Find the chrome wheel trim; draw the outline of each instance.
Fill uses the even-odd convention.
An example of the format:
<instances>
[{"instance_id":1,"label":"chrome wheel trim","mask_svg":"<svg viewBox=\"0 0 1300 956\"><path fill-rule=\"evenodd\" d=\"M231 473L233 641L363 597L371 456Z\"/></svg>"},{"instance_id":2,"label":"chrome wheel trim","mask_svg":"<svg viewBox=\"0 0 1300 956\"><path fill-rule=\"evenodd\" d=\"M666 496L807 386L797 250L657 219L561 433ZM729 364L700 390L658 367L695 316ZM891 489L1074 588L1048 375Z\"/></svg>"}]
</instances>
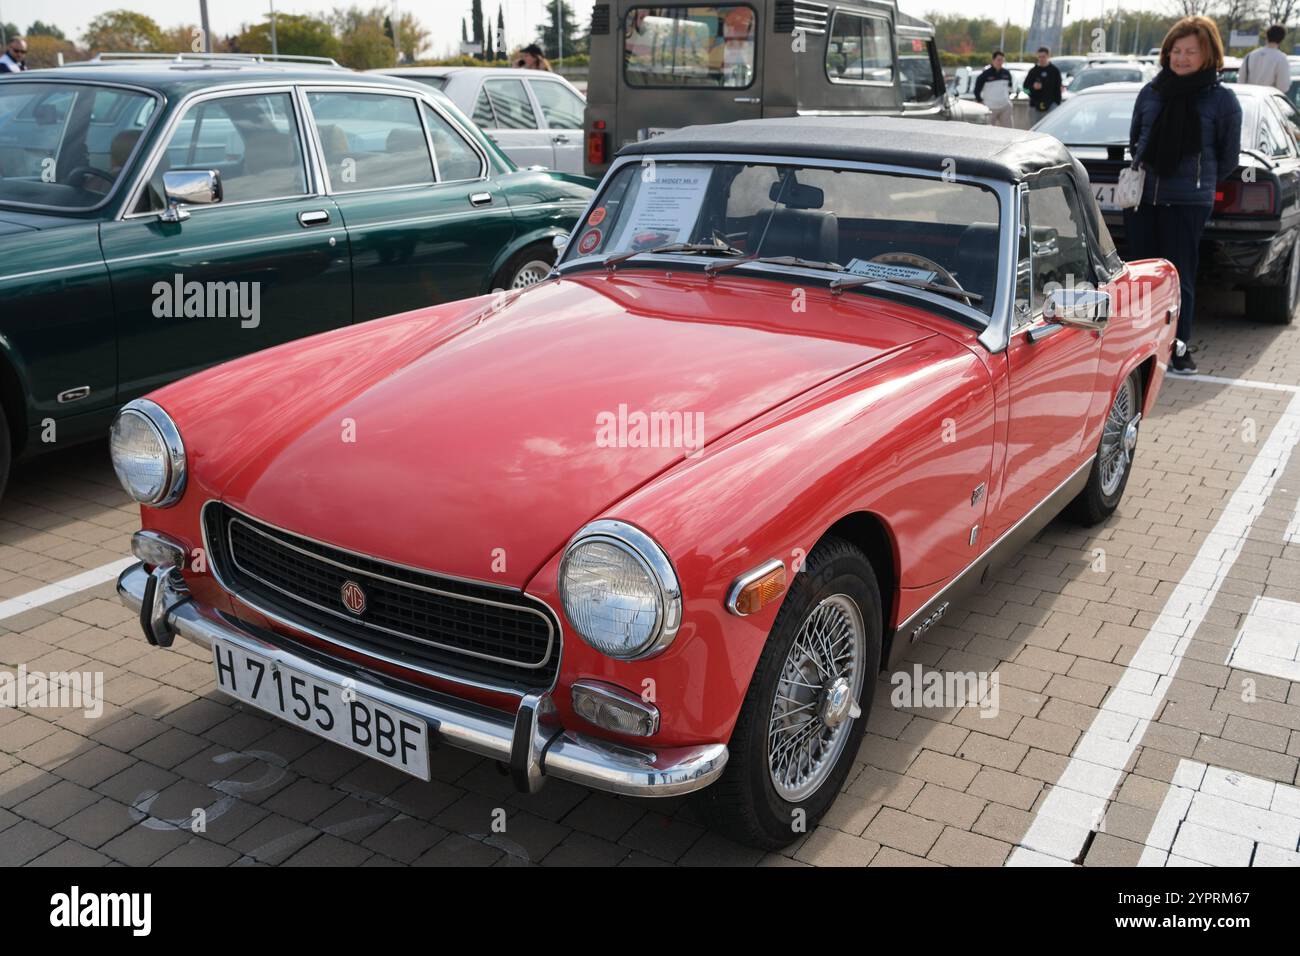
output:
<instances>
[{"instance_id":1,"label":"chrome wheel trim","mask_svg":"<svg viewBox=\"0 0 1300 956\"><path fill-rule=\"evenodd\" d=\"M551 264L543 260L531 260L523 265L514 275L510 288L514 290L523 289L543 281L552 269Z\"/></svg>"},{"instance_id":2,"label":"chrome wheel trim","mask_svg":"<svg viewBox=\"0 0 1300 956\"><path fill-rule=\"evenodd\" d=\"M1101 491L1108 498L1117 491L1132 460L1137 440L1137 429L1140 416L1137 410L1136 390L1131 375L1121 385L1105 421L1099 451Z\"/></svg>"},{"instance_id":3,"label":"chrome wheel trim","mask_svg":"<svg viewBox=\"0 0 1300 956\"><path fill-rule=\"evenodd\" d=\"M857 703L863 689L866 636L862 613L853 599L843 593L826 597L812 609L801 625L780 672L767 733L767 753L770 778L779 797L789 802L798 802L814 794L831 774L850 737L854 720L862 715Z\"/></svg>"}]
</instances>

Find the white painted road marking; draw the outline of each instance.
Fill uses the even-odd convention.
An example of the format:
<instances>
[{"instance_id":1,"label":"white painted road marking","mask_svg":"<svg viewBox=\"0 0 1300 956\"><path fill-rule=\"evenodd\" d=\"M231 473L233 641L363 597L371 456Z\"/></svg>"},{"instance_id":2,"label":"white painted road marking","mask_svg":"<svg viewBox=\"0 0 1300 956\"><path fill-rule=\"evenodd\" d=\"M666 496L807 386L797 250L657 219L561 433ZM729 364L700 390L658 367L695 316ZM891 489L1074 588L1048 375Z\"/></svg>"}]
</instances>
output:
<instances>
[{"instance_id":1,"label":"white painted road marking","mask_svg":"<svg viewBox=\"0 0 1300 956\"><path fill-rule=\"evenodd\" d=\"M45 586L14 598L0 601L0 620L6 619L106 582L116 579L122 570L136 562L135 557L127 557Z\"/></svg>"},{"instance_id":2,"label":"white painted road marking","mask_svg":"<svg viewBox=\"0 0 1300 956\"><path fill-rule=\"evenodd\" d=\"M1236 490L1118 681L1104 700L1098 714L1077 745L1061 777L1043 801L1020 844L1008 858L1008 865L1035 865L1043 854L1065 861L1078 861L1091 831L1100 829L1106 810L1127 766L1160 706L1191 639L1241 551L1243 542L1275 487L1300 436L1300 387L1250 383L1250 387L1289 391L1293 396ZM1196 379L1235 385L1244 381L1197 375Z\"/></svg>"},{"instance_id":3,"label":"white painted road marking","mask_svg":"<svg viewBox=\"0 0 1300 956\"><path fill-rule=\"evenodd\" d=\"M1300 603L1260 596L1256 599L1225 662L1239 669L1300 682Z\"/></svg>"},{"instance_id":4,"label":"white painted road marking","mask_svg":"<svg viewBox=\"0 0 1300 956\"><path fill-rule=\"evenodd\" d=\"M1184 759L1179 763L1141 855L1138 866L1212 865L1217 866L1300 866L1300 788Z\"/></svg>"}]
</instances>

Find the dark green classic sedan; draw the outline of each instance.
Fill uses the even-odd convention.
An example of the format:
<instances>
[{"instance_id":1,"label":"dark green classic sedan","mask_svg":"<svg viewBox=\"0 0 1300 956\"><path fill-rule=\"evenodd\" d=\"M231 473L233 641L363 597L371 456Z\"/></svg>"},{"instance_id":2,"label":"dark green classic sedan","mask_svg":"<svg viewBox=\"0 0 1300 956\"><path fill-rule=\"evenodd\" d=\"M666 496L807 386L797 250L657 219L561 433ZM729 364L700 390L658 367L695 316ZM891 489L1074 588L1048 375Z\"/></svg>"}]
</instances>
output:
<instances>
[{"instance_id":1,"label":"dark green classic sedan","mask_svg":"<svg viewBox=\"0 0 1300 956\"><path fill-rule=\"evenodd\" d=\"M231 58L106 61L6 77L0 89L0 490L12 459L102 436L120 404L196 370L265 347L347 324L537 281L550 269L554 237L568 234L592 195L590 179L517 167L442 95L426 86L324 66Z\"/></svg>"}]
</instances>

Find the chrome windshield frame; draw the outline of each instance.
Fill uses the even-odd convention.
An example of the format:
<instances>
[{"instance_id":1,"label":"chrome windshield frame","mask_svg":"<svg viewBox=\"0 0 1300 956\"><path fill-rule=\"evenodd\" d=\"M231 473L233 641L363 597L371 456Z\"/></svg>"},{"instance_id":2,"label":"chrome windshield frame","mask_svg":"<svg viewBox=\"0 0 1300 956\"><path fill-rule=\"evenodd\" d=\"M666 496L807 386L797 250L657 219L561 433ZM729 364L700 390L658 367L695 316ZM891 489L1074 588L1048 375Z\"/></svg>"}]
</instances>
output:
<instances>
[{"instance_id":1,"label":"chrome windshield frame","mask_svg":"<svg viewBox=\"0 0 1300 956\"><path fill-rule=\"evenodd\" d=\"M663 153L616 157L570 234L566 248L555 267L555 273L561 276L603 264L606 254L576 254L576 239L613 177L628 165L641 166L647 157L657 162L750 163L765 165L789 165L863 172L876 172L977 185L992 191L999 205L999 254L995 298L989 314L953 298L900 284L890 287L922 304L935 306L944 312L958 312L983 328L977 339L992 353L1003 351L1009 343L1011 310L1014 295L1015 239L1019 227L1015 184L1008 181L955 173L947 170L806 156L749 153ZM730 271L751 275L775 275L828 282L839 274L822 270L755 262L743 264ZM646 253L619 265L619 269L656 264L671 264L699 268L702 259L695 255Z\"/></svg>"}]
</instances>

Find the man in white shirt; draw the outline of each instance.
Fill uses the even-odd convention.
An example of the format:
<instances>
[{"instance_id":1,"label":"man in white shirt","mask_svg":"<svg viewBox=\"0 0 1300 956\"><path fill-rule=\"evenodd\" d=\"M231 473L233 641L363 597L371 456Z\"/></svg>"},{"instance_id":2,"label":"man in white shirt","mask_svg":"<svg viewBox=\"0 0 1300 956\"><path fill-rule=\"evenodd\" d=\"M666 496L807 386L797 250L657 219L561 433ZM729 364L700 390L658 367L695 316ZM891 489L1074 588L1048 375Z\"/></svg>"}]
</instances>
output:
<instances>
[{"instance_id":1,"label":"man in white shirt","mask_svg":"<svg viewBox=\"0 0 1300 956\"><path fill-rule=\"evenodd\" d=\"M1238 82L1245 84L1272 86L1285 94L1290 88L1290 63L1285 53L1280 50L1280 45L1286 34L1286 28L1280 25L1272 25L1266 33L1266 46L1255 49L1243 59L1239 73Z\"/></svg>"},{"instance_id":2,"label":"man in white shirt","mask_svg":"<svg viewBox=\"0 0 1300 956\"><path fill-rule=\"evenodd\" d=\"M15 73L27 70L26 64L27 44L23 38L15 36L10 40L7 50L4 55L0 57L0 73Z\"/></svg>"},{"instance_id":3,"label":"man in white shirt","mask_svg":"<svg viewBox=\"0 0 1300 956\"><path fill-rule=\"evenodd\" d=\"M990 65L977 78L974 88L974 97L976 101L984 104L991 111L990 124L996 126L1013 127L1011 96L1012 86L1012 74L1004 67L1005 56L1001 49L993 52Z\"/></svg>"}]
</instances>

